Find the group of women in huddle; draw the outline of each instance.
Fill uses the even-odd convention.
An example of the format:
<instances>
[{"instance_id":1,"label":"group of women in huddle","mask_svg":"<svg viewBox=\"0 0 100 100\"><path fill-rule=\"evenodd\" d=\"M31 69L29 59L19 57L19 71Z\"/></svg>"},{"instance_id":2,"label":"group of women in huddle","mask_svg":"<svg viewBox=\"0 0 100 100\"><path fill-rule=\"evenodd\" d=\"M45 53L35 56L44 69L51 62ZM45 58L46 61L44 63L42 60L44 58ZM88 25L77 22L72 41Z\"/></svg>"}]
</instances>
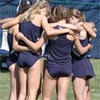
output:
<instances>
[{"instance_id":1,"label":"group of women in huddle","mask_svg":"<svg viewBox=\"0 0 100 100\"><path fill-rule=\"evenodd\" d=\"M44 56L45 58L43 68L43 73L42 94L42 100L51 100L53 91L56 86L57 100L66 100L67 96L68 88L71 78L72 78L73 88L75 99L76 100L90 100L90 94L89 96L90 88L90 83L89 79L94 77L95 75L93 69L93 68L88 57L88 51L92 48L91 39L96 37L96 30L95 25L91 22L86 22L85 16L82 12L77 9L70 9L66 7L59 5L61 6L55 6L51 8L50 7L47 1L43 0L44 1L38 1L34 4L27 10L25 11L21 14L13 18L9 18L1 20L0 21L1 25L2 23L2 28L9 28L8 39L9 46L10 50L9 55L7 62L10 70L11 76L11 86L12 91L10 96L10 100L36 100L38 97L40 87L41 75L41 58L42 50L41 48L45 42L46 44Z\"/></svg>"}]
</instances>

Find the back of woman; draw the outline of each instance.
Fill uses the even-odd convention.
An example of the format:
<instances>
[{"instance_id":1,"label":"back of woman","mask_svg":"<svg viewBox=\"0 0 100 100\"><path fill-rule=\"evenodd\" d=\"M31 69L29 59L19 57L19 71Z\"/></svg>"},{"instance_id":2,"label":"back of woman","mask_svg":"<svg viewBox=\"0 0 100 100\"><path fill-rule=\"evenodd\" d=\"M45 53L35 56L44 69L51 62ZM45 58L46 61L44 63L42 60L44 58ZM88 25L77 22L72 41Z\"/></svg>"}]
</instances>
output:
<instances>
[{"instance_id":1,"label":"back of woman","mask_svg":"<svg viewBox=\"0 0 100 100\"><path fill-rule=\"evenodd\" d=\"M58 92L57 99L59 100L64 99L62 100L66 100L66 96L69 83L71 72L72 74L72 69L71 58L70 54L71 52L71 48L73 44L73 41L72 41L67 38L67 34L69 33L64 33L60 35L54 35L49 37L48 39L48 43L46 49L46 54L47 56L45 62L45 73L44 77L43 92L43 100L47 100L46 99L50 100L52 95L52 90L53 92L54 87L56 84L57 83ZM51 14L52 16L50 20L52 22L60 23L64 23L64 24L68 21L66 21L68 18L68 9L62 6L55 6L57 7L53 7L55 8L51 10ZM54 29L59 29L60 31L61 27L59 26L55 26L55 27L53 26Z\"/></svg>"},{"instance_id":2,"label":"back of woman","mask_svg":"<svg viewBox=\"0 0 100 100\"><path fill-rule=\"evenodd\" d=\"M20 32L24 34L23 35L29 39L30 41L34 42L38 41L41 36L43 31L42 27L36 26L36 25L32 23L32 21L25 22L25 21L21 23L19 29ZM20 43L21 45L25 45L24 44L26 43L23 43L21 40ZM22 42L22 43L21 44L21 42Z\"/></svg>"}]
</instances>

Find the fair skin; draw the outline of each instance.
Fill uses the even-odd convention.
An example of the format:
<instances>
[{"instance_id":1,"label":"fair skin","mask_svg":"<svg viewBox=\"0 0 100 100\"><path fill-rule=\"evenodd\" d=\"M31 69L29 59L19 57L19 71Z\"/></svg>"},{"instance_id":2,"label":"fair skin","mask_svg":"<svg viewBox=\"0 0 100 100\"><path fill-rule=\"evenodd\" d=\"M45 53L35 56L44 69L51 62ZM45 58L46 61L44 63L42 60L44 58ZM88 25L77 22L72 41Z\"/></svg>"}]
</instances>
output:
<instances>
[{"instance_id":1,"label":"fair skin","mask_svg":"<svg viewBox=\"0 0 100 100\"><path fill-rule=\"evenodd\" d=\"M83 78L77 77L76 77L73 82L73 87L75 96L75 100L90 100L90 95L89 97L90 90L89 92L90 87L89 84L89 80L86 81L86 77L81 77ZM70 22L76 25L77 25L82 28L82 30L79 35L79 37L82 41L83 40L87 37L87 31L91 38L97 37L96 36L95 29L90 28L92 27L87 27L92 25L91 24L90 22L90 24L88 23L79 22L78 24L79 19L73 16L72 17L70 20ZM88 24L88 26L86 25Z\"/></svg>"},{"instance_id":2,"label":"fair skin","mask_svg":"<svg viewBox=\"0 0 100 100\"><path fill-rule=\"evenodd\" d=\"M10 76L10 86L11 88L10 93L9 100L13 100L13 99L17 100L17 98L18 94L16 93L20 90L16 90L19 88L18 85L18 69L16 65L16 64L16 63L9 66ZM11 33L12 35L12 32L13 34L12 29L14 29L14 27L9 29L9 33Z\"/></svg>"},{"instance_id":3,"label":"fair skin","mask_svg":"<svg viewBox=\"0 0 100 100\"><path fill-rule=\"evenodd\" d=\"M10 93L9 100L14 100L12 99L17 100L18 92L19 91L18 84L18 70L16 66L16 62L15 64L13 64L9 66L10 76Z\"/></svg>"},{"instance_id":4,"label":"fair skin","mask_svg":"<svg viewBox=\"0 0 100 100\"><path fill-rule=\"evenodd\" d=\"M31 21L36 23L34 24L40 27L41 25L48 36L51 35L56 34L59 35L57 34L62 34L68 32L68 30L66 29L59 30L57 29L53 29L51 28L49 23L48 22L47 17L43 14L46 14L47 11L46 8L42 8L41 10L40 8L40 13L42 14L38 14L34 15L34 19ZM21 19L22 15L23 14L17 16L17 17L5 19L0 21L1 24L2 22L2 26L0 27L4 28L8 28L20 22L20 17ZM74 27L72 25L68 27ZM78 28L74 26L76 30ZM43 12L45 13L42 13Z\"/></svg>"},{"instance_id":5,"label":"fair skin","mask_svg":"<svg viewBox=\"0 0 100 100\"><path fill-rule=\"evenodd\" d=\"M50 76L47 70L45 70L44 82L43 89L43 100L47 100L45 99L48 98L50 99L51 98L52 92L54 88L54 87L56 84L57 82L58 84L58 98L57 96L58 100L61 100L61 98L66 99L66 96L69 83L70 79L70 75L69 77L65 77L55 78L55 79ZM35 44L31 42L21 34L19 34L16 36L20 39L21 39L25 42L26 42L29 47L34 49L35 48ZM75 43L78 47L79 45L79 50L82 50L83 49L79 42L78 38L76 41L75 39ZM67 38L71 40L74 41L74 37L71 35L67 35L66 39ZM46 38L45 34L44 37L45 39L43 40L42 41L43 38L38 41L41 41L40 43L44 42L46 40ZM89 44L85 49L84 47L84 50L90 48ZM66 22L60 21L60 22L56 24L58 24L63 22L64 23ZM51 39L52 38L56 36L51 37L53 36L48 37ZM40 47L38 47L37 46L35 50L38 50L36 49ZM41 44L36 45L38 46ZM40 42L36 42L38 43ZM53 27L53 24L52 25ZM62 86L64 87L61 87Z\"/></svg>"},{"instance_id":6,"label":"fair skin","mask_svg":"<svg viewBox=\"0 0 100 100\"><path fill-rule=\"evenodd\" d=\"M38 88L37 88L39 85L38 83L39 83L40 76L38 77L38 74L37 73L40 73L40 70L39 70L41 65L40 63L40 60L36 62L36 65L35 64L30 68L31 70L28 70L29 73L30 73L30 71L31 71L32 75L30 74L29 75L31 75L30 77L28 77L29 78L29 82L32 79L30 78L31 76L34 76L37 77L36 80L32 80L30 85L28 85L28 89L32 91L33 90L36 89L35 91L37 91ZM25 98L25 94L27 93L25 92L26 85L23 85L23 84L25 84L27 78L27 73L23 72L23 68L18 68L21 69L19 70L20 71L19 76L21 77L22 76L22 78L20 78L21 83L20 84L22 84L22 88L20 89L25 92L25 94L22 94L20 93L22 95L19 95L19 100L23 98ZM24 37L23 39L25 43L25 41L28 41L27 45L29 43L30 46L28 47L34 50L33 51L37 51L38 50L38 48L40 48L40 47L38 47L41 44L41 47L46 40L46 36L44 36L45 37L45 40L42 39L40 39L41 42L37 42L38 43L33 45L32 41L31 43L28 40L25 40L25 39L28 39ZM21 81L23 77L23 81ZM34 49L35 46L37 47ZM69 29L68 29L68 32L69 32ZM34 85L31 85L31 84L34 84ZM39 68L38 70L37 67ZM36 98L35 96L34 98ZM37 67L34 66L37 66ZM31 95L34 96L34 95ZM35 71L33 72L33 71ZM38 64L39 64L39 65ZM33 68L34 68L34 69ZM35 69L36 68L36 69ZM23 73L22 72L23 72ZM40 74L39 74L40 75ZM24 89L24 90L23 89ZM35 93L34 94L35 94ZM31 97L32 98L32 97Z\"/></svg>"},{"instance_id":7,"label":"fair skin","mask_svg":"<svg viewBox=\"0 0 100 100\"><path fill-rule=\"evenodd\" d=\"M57 96L57 100L66 100L66 96L69 84L70 79L70 75L69 77L63 77L55 78L51 77L48 71L47 70L46 68L44 75L43 90L43 100L48 100L46 99L51 100L52 95L54 88L56 85L57 84L58 93ZM78 48L78 50L82 50L83 49L81 45L80 44L79 40L77 39L74 40L74 37L73 36L69 34L70 35L66 35L66 37L68 40L75 41L75 46L76 44ZM84 52L85 50L90 48L90 45L88 45L88 46L84 48ZM83 54L83 51L82 52Z\"/></svg>"},{"instance_id":8,"label":"fair skin","mask_svg":"<svg viewBox=\"0 0 100 100\"><path fill-rule=\"evenodd\" d=\"M68 29L56 30L51 29L48 23L46 16L41 15L37 14L36 17L36 19L39 19L37 20L35 20L35 16L34 15L34 20L31 21L33 22L37 22L35 23L37 26L41 26L42 24L43 29L46 31L47 35L59 34L63 33L68 32ZM22 71L23 71L23 70L22 69ZM24 75L24 74L23 73L23 75ZM25 75L25 77L26 77L26 76Z\"/></svg>"},{"instance_id":9,"label":"fair skin","mask_svg":"<svg viewBox=\"0 0 100 100\"><path fill-rule=\"evenodd\" d=\"M9 100L17 100L17 99L19 92L19 85L18 72L18 65L17 67L16 63L13 64L9 66L10 76L10 83L11 89L10 93ZM18 25L16 25L12 27L9 29L9 34L16 34L14 33L19 32L18 27ZM29 50L29 49L23 46L22 48L20 45L21 49L19 50L26 50L24 51L28 50Z\"/></svg>"},{"instance_id":10,"label":"fair skin","mask_svg":"<svg viewBox=\"0 0 100 100\"><path fill-rule=\"evenodd\" d=\"M87 80L86 83L85 87L84 98L87 100L91 100L91 96L89 95L91 95L90 92L91 87L90 82L90 80ZM85 23L96 33L97 30L96 29L94 23L90 22L91 23ZM96 37L96 34L94 34L94 37L90 37L90 39L88 40L90 40L95 37Z\"/></svg>"},{"instance_id":11,"label":"fair skin","mask_svg":"<svg viewBox=\"0 0 100 100\"><path fill-rule=\"evenodd\" d=\"M1 26L3 29L12 27L13 26L17 24L17 22L18 24L22 15L21 13L20 15L19 15L16 17L12 18L8 18L0 20L0 24L2 24L2 26Z\"/></svg>"},{"instance_id":12,"label":"fair skin","mask_svg":"<svg viewBox=\"0 0 100 100\"><path fill-rule=\"evenodd\" d=\"M86 83L85 87L84 98L87 100L91 100L91 90L90 92L91 89L90 80L87 80ZM90 22L91 23L86 23L87 27L88 25L96 34L97 31L95 27L94 23ZM88 39L91 41L92 38Z\"/></svg>"},{"instance_id":13,"label":"fair skin","mask_svg":"<svg viewBox=\"0 0 100 100\"><path fill-rule=\"evenodd\" d=\"M20 88L20 93L18 99L19 100L24 100L26 97L26 92L28 93L28 97L27 95L28 100L36 100L37 92L39 87L40 79L40 69L41 63L40 59L36 61L34 65L32 65L29 69L25 68L26 67L28 66L25 66L24 68L19 67L19 74ZM31 20L32 23L39 27L42 25L40 25L41 17L40 19L41 15L40 14L36 14L35 16L34 14L34 19ZM14 41L14 49L18 51L19 51L19 47L18 42L16 38L16 36L13 37L15 37L13 43ZM34 79L31 78L34 76ZM26 91L26 88L27 88L28 91ZM27 84L28 82L28 86Z\"/></svg>"},{"instance_id":14,"label":"fair skin","mask_svg":"<svg viewBox=\"0 0 100 100\"><path fill-rule=\"evenodd\" d=\"M80 35L80 39L84 40L86 38L86 34L85 30L86 30L89 34L91 36L90 41L92 37L93 38L96 37L96 33L95 35L96 29L93 23L92 22L88 23L87 22L83 23L83 22L78 23L79 19L78 19L73 16L72 17L71 19L70 17L70 22L75 25L77 22L77 25L82 31L81 31L79 36L78 35L77 33L76 36L75 35L73 36L77 38L78 37L79 37ZM80 90L78 92L77 90L75 91L77 94L75 94L75 97L79 99L77 100L81 100L83 98L83 94L84 94L84 98L86 98L83 100L90 100L90 84L89 86L90 83L87 79L86 83L85 83L84 79L85 81L85 77L79 80L79 78L74 80L78 80L74 83L76 84L78 83L82 84L80 85L79 84L73 87L76 87L76 89ZM79 50L79 52L81 55L87 52L89 48L88 49L84 49L80 52ZM83 93L82 90L84 90L84 88L78 88L80 86L84 86L83 87L85 86L85 90ZM64 28L65 27L67 26L63 24ZM76 97L76 95L80 96L78 97ZM83 29L85 28L85 29L84 31ZM77 45L76 46L78 49Z\"/></svg>"},{"instance_id":15,"label":"fair skin","mask_svg":"<svg viewBox=\"0 0 100 100\"><path fill-rule=\"evenodd\" d=\"M27 68L20 68L20 66L18 71L19 73L20 90L20 91L19 95L18 100L24 100L26 98L26 94L28 94L28 97L27 95L28 99L29 100L35 100L37 95L37 91L39 86L40 80L40 68L41 64L40 60L41 59L37 60L35 64L33 65L27 70ZM18 45L18 40L16 38L16 33L13 38L13 43L14 45L13 46L14 50L19 51L25 51L21 46L22 45ZM30 49L27 50L27 46L26 48L26 52L27 51L30 51ZM34 76L34 79L31 78ZM27 87L27 83L28 81L28 85ZM28 90L28 93L27 92L26 90ZM33 94L35 95L32 95Z\"/></svg>"},{"instance_id":16,"label":"fair skin","mask_svg":"<svg viewBox=\"0 0 100 100\"><path fill-rule=\"evenodd\" d=\"M61 31L63 34L64 32L68 32L69 31L70 33L70 30L66 29L62 30L64 31L56 30L55 30L47 27L50 27L47 21L47 20L46 16L38 14L36 15L34 15L34 19L32 20L33 24L34 24L40 27L42 25L45 30L48 34L49 35L51 35L55 33L59 34L60 33L61 35ZM25 81L26 83L26 79L27 75L25 74L27 74L24 70L20 68L19 71L20 81L20 84L22 84L22 85L20 85L22 88L19 90L21 91L19 96L19 100L21 100L25 98L26 96L26 84ZM34 73L37 71L37 68L35 69L34 70L36 70L36 71L33 71L33 70L33 66L35 68L33 65L31 68L32 70L30 70L29 71L31 74L31 71L34 72L33 74L35 75L31 75L35 77L36 76L38 77L37 80L38 81L34 80L36 83L37 81L37 86L33 85L35 86L31 85L33 86L32 88L30 84L28 87L30 87L27 89L31 91L31 92L27 93L29 94L29 98L33 98L35 99L36 97L36 95L34 97L30 97L32 96L30 95L32 91L30 90L34 90L35 88L35 92L37 91L39 81L40 77L39 79L40 76L36 75L36 73ZM14 37L15 42L14 40L14 43L13 48L18 51L21 51L17 48L19 48L17 44L18 44L18 43ZM13 22L15 23L14 24L17 23L19 22L20 16L19 16L15 18ZM5 28L6 27L8 27L10 25L11 25L14 23L9 23L9 25L8 23L6 24L5 22ZM37 61L35 66L40 66L38 64L41 62ZM46 11L46 9L42 9L41 12L42 10ZM29 77L29 82L31 80ZM2 27L3 28L4 28L3 24ZM23 85L23 84L25 83L25 85ZM20 49L22 50L21 47ZM25 80L23 81L20 80ZM34 83L33 81L31 82ZM10 20L9 22L11 22ZM6 25L8 25L8 26L7 26ZM38 72L39 74L39 71ZM24 77L21 77L22 76ZM37 93L34 93L35 94Z\"/></svg>"}]
</instances>

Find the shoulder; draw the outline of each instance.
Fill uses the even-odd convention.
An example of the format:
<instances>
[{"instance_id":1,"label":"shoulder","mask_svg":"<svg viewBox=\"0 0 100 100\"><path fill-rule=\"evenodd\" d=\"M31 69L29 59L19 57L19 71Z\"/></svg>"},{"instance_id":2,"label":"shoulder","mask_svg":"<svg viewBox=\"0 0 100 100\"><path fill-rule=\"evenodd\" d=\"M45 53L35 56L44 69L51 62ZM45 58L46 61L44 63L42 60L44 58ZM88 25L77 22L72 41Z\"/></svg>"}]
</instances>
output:
<instances>
[{"instance_id":1,"label":"shoulder","mask_svg":"<svg viewBox=\"0 0 100 100\"><path fill-rule=\"evenodd\" d=\"M36 21L37 21L41 22L44 17L45 16L39 15L41 14L38 14L34 15L34 16L33 20Z\"/></svg>"},{"instance_id":2,"label":"shoulder","mask_svg":"<svg viewBox=\"0 0 100 100\"><path fill-rule=\"evenodd\" d=\"M74 35L68 34L67 33L66 38L69 40L74 41L76 39L72 36Z\"/></svg>"}]
</instances>

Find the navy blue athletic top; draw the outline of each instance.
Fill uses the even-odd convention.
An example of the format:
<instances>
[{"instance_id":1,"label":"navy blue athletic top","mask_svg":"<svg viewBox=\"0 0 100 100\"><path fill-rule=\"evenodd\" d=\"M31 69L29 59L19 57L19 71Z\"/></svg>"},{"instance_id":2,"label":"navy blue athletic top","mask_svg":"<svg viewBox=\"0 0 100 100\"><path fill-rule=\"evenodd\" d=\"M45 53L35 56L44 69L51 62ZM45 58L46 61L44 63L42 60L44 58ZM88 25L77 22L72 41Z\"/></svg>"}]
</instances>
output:
<instances>
[{"instance_id":1,"label":"navy blue athletic top","mask_svg":"<svg viewBox=\"0 0 100 100\"><path fill-rule=\"evenodd\" d=\"M33 42L36 42L41 36L43 30L42 27L37 26L35 25L30 21L28 22L23 22L20 24L19 31L23 33L25 37L28 37L26 38ZM27 46L23 41L19 41L19 43L20 45Z\"/></svg>"},{"instance_id":2,"label":"navy blue athletic top","mask_svg":"<svg viewBox=\"0 0 100 100\"><path fill-rule=\"evenodd\" d=\"M39 41L38 40L41 36L43 28L42 30L42 28L35 25L30 21L28 22L23 22L21 23L19 28L20 32L22 32L25 37L29 40L33 42ZM40 59L41 55L41 53L38 54L31 51L27 51L29 52L21 52L19 53L19 57L17 63L18 66L24 68L25 67L29 68L33 66L38 59ZM27 46L25 42L23 41L19 41L19 44L25 46ZM28 58L30 59L27 59Z\"/></svg>"},{"instance_id":3,"label":"navy blue athletic top","mask_svg":"<svg viewBox=\"0 0 100 100\"><path fill-rule=\"evenodd\" d=\"M59 35L58 37L53 40L48 39L50 40L48 40L47 50L46 51L48 56L48 60L53 61L62 62L66 62L70 60L71 59L70 52L71 54L71 49L73 45L73 41L71 41L66 38L66 34L62 34L64 35Z\"/></svg>"},{"instance_id":4,"label":"navy blue athletic top","mask_svg":"<svg viewBox=\"0 0 100 100\"><path fill-rule=\"evenodd\" d=\"M63 35L59 35L55 38L54 39L50 39L48 40L48 44L46 48L47 59L47 63L51 62L55 62L59 64L62 63L71 63L71 50L73 45L73 41L68 40L66 37L67 34L61 34ZM68 65L64 65L62 66L66 66Z\"/></svg>"}]
</instances>

